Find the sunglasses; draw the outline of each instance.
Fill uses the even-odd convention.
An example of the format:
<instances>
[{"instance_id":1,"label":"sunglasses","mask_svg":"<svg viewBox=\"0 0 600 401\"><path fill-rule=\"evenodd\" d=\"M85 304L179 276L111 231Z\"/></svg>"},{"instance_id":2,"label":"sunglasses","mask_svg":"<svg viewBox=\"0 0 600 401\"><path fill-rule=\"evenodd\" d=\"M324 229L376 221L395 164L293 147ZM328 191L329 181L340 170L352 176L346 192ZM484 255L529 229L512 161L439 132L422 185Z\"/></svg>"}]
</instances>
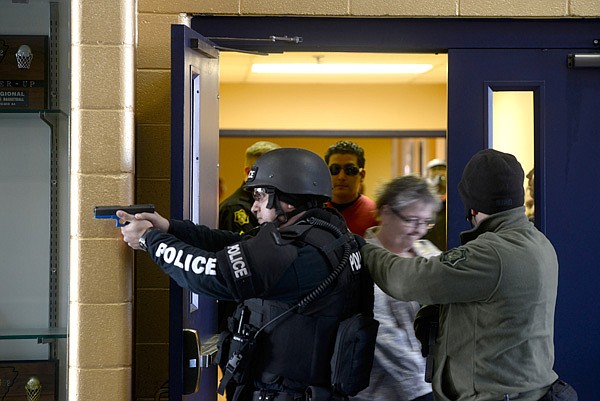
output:
<instances>
[{"instance_id":1,"label":"sunglasses","mask_svg":"<svg viewBox=\"0 0 600 401\"><path fill-rule=\"evenodd\" d=\"M333 164L328 167L332 176L338 175L341 172L342 168L346 176L356 176L363 169L353 164L347 164L342 167L341 165L337 164Z\"/></svg>"}]
</instances>

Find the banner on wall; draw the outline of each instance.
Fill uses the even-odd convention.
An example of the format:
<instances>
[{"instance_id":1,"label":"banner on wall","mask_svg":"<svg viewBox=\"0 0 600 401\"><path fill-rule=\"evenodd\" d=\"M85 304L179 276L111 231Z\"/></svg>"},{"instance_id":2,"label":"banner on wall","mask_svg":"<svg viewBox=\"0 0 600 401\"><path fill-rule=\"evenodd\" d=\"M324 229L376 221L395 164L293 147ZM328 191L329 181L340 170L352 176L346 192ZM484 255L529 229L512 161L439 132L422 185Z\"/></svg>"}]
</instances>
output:
<instances>
[{"instance_id":1,"label":"banner on wall","mask_svg":"<svg viewBox=\"0 0 600 401\"><path fill-rule=\"evenodd\" d=\"M19 36L0 36L0 110L42 110L48 108L48 37L39 35Z\"/></svg>"}]
</instances>

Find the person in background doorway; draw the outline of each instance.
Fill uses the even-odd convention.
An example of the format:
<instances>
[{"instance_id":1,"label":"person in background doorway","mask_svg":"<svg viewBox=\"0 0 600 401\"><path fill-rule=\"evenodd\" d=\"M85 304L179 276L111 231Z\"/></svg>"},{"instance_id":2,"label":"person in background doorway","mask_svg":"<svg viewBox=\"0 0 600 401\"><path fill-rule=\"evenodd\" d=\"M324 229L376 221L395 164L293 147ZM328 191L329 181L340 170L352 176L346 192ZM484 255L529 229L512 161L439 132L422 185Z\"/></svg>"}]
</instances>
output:
<instances>
[{"instance_id":1,"label":"person in background doorway","mask_svg":"<svg viewBox=\"0 0 600 401\"><path fill-rule=\"evenodd\" d=\"M475 154L465 166L458 188L471 229L460 234L462 245L432 258L404 258L372 244L365 244L361 249L364 261L377 285L396 299L415 300L424 305L439 305L439 316L429 316L438 329L431 333L438 336L432 347L433 359L433 392L436 401L494 401L511 400L526 401L553 400L576 401L576 391L558 378L554 370L554 318L558 281L558 260L553 244L526 218L524 204L524 173L521 165L513 155L487 148ZM416 328L423 347L428 346L429 333Z\"/></svg>"},{"instance_id":2,"label":"person in background doorway","mask_svg":"<svg viewBox=\"0 0 600 401\"><path fill-rule=\"evenodd\" d=\"M324 157L332 177L332 198L328 205L338 210L345 219L351 232L363 236L366 229L378 224L375 216L376 210L375 202L359 191L366 175L364 150L358 145L350 141L339 141L328 148Z\"/></svg>"},{"instance_id":3,"label":"person in background doorway","mask_svg":"<svg viewBox=\"0 0 600 401\"><path fill-rule=\"evenodd\" d=\"M383 292L380 288L375 287L374 316L380 323L369 387L351 399L355 401L433 401L431 384L425 382L425 359L421 354L420 344L415 335L413 324L420 306L417 302L396 300ZM432 225L440 205L438 198L424 179L414 176L404 176L392 179L379 189L376 202L380 225L366 230L365 237L367 242L384 248L397 255L405 257L434 257L442 252L430 241L420 239Z\"/></svg>"},{"instance_id":4,"label":"person in background doorway","mask_svg":"<svg viewBox=\"0 0 600 401\"><path fill-rule=\"evenodd\" d=\"M534 169L531 169L526 176L527 180L526 190L525 195L525 201L526 215L530 221L534 222L535 216L534 188Z\"/></svg>"},{"instance_id":5,"label":"person in background doorway","mask_svg":"<svg viewBox=\"0 0 600 401\"><path fill-rule=\"evenodd\" d=\"M220 203L219 208L219 220L218 228L239 233L246 233L258 225L257 217L251 211L251 207L253 203L252 194L243 189L243 184L231 195ZM281 147L274 143L266 141L258 141L247 148L245 152L244 171L244 177L247 177L249 171L258 158L269 151Z\"/></svg>"},{"instance_id":6,"label":"person in background doorway","mask_svg":"<svg viewBox=\"0 0 600 401\"><path fill-rule=\"evenodd\" d=\"M427 164L426 179L428 183L434 190L437 194L441 202L441 207L438 212L436 218L436 224L424 237L432 242L440 249L444 251L447 250L446 199L447 166L445 161L438 159L433 159Z\"/></svg>"},{"instance_id":7,"label":"person in background doorway","mask_svg":"<svg viewBox=\"0 0 600 401\"><path fill-rule=\"evenodd\" d=\"M219 187L219 200L222 200L224 194L226 190L226 187L221 177L220 176L218 181Z\"/></svg>"}]
</instances>

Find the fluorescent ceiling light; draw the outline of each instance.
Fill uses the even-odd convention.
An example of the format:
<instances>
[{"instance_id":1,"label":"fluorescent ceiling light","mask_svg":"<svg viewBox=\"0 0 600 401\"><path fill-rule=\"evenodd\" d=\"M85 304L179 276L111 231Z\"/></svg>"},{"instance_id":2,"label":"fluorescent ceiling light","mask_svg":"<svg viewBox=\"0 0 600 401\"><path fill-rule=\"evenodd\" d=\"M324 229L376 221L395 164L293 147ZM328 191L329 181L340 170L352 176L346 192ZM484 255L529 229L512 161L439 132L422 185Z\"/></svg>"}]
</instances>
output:
<instances>
[{"instance_id":1,"label":"fluorescent ceiling light","mask_svg":"<svg viewBox=\"0 0 600 401\"><path fill-rule=\"evenodd\" d=\"M324 63L320 64L312 63L297 63L293 64L252 64L252 73L283 74L417 74L425 72L432 68L432 64L335 64Z\"/></svg>"}]
</instances>

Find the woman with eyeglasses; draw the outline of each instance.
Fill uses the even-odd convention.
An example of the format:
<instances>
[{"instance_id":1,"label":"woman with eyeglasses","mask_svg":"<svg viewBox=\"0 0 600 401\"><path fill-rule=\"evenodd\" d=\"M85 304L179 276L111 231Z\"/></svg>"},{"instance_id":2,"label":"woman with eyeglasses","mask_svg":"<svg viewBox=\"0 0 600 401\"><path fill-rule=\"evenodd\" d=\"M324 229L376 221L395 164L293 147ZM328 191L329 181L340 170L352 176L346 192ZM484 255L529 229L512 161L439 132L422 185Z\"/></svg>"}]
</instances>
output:
<instances>
[{"instance_id":1,"label":"woman with eyeglasses","mask_svg":"<svg viewBox=\"0 0 600 401\"><path fill-rule=\"evenodd\" d=\"M396 300L386 294L376 286L374 311L375 317L380 323L371 378L369 387L358 394L353 400L362 400L403 401L416 400L420 401L433 400L431 385L424 381L425 371L425 360L421 354L421 346L415 335L413 324L417 312L420 306L417 302L407 302ZM429 241L421 239L433 225L436 214L440 207L440 202L425 180L415 176L404 176L391 179L379 189L376 203L381 225L366 230L365 237L367 242L377 245L403 257L428 257L437 255L442 252Z\"/></svg>"}]
</instances>

